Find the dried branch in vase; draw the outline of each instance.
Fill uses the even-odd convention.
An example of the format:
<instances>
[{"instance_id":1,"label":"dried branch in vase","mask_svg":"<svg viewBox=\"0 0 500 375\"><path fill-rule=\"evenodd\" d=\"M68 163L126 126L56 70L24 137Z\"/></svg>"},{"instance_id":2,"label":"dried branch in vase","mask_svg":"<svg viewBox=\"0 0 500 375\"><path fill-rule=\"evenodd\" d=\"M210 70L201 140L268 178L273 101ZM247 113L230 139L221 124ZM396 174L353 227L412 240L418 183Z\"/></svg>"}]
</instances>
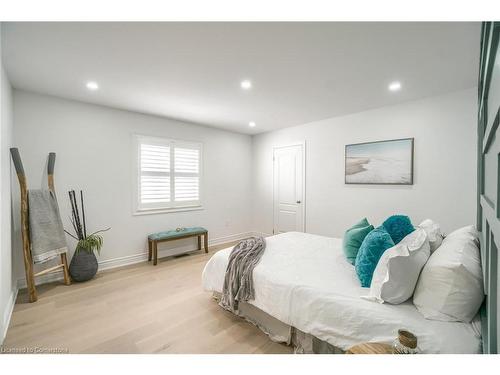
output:
<instances>
[{"instance_id":1,"label":"dried branch in vase","mask_svg":"<svg viewBox=\"0 0 500 375\"><path fill-rule=\"evenodd\" d=\"M103 244L103 237L99 233L107 231L112 228L102 229L94 232L87 236L87 229L85 213L84 199L82 190L80 190L81 218L75 191L72 190L68 192L71 205L71 215L70 219L74 230L74 234L65 230L66 233L73 238L78 241L75 252L77 253L81 250L86 251L90 253L96 251L99 255Z\"/></svg>"}]
</instances>

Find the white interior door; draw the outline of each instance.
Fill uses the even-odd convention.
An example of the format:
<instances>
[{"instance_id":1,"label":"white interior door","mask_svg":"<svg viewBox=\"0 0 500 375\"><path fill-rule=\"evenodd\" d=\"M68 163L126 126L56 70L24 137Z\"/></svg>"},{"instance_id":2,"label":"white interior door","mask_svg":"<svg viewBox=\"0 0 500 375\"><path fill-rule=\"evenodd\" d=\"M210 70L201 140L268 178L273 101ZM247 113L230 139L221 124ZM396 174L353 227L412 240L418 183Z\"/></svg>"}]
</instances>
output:
<instances>
[{"instance_id":1,"label":"white interior door","mask_svg":"<svg viewBox=\"0 0 500 375\"><path fill-rule=\"evenodd\" d=\"M274 217L274 224L273 233L276 234L291 231L305 232L305 190L304 192L305 180L304 144L294 145L274 148L273 160L274 182L274 193L273 197Z\"/></svg>"}]
</instances>

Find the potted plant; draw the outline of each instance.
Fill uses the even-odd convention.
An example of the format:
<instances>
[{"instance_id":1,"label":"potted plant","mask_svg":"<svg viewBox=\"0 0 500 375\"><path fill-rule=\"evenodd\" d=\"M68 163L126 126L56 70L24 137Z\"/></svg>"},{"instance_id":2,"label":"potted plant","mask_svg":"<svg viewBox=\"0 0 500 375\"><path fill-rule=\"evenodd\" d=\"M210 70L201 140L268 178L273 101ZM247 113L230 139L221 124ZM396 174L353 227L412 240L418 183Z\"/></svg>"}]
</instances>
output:
<instances>
[{"instance_id":1,"label":"potted plant","mask_svg":"<svg viewBox=\"0 0 500 375\"><path fill-rule=\"evenodd\" d=\"M87 234L83 194L80 190L80 194L82 218L80 220L80 214L75 191L68 191L72 210L71 220L75 234L73 234L65 230L65 232L77 241L76 248L69 267L69 272L72 280L79 282L87 281L93 278L97 272L98 266L97 258L95 253L99 254L103 244L103 237L99 234L110 229L99 230L88 235Z\"/></svg>"}]
</instances>

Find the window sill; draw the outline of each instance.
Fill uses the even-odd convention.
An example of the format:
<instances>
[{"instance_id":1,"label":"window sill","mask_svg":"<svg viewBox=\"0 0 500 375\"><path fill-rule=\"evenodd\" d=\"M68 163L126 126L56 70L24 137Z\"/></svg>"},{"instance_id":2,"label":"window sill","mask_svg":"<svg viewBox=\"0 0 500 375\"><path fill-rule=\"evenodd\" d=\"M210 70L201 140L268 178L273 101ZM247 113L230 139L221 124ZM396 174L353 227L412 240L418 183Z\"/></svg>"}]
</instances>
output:
<instances>
[{"instance_id":1,"label":"window sill","mask_svg":"<svg viewBox=\"0 0 500 375\"><path fill-rule=\"evenodd\" d=\"M149 209L137 210L133 212L133 216L151 215L154 214L162 214L178 212L194 211L203 210L203 206L200 205L198 206L177 207L175 208L153 209Z\"/></svg>"}]
</instances>

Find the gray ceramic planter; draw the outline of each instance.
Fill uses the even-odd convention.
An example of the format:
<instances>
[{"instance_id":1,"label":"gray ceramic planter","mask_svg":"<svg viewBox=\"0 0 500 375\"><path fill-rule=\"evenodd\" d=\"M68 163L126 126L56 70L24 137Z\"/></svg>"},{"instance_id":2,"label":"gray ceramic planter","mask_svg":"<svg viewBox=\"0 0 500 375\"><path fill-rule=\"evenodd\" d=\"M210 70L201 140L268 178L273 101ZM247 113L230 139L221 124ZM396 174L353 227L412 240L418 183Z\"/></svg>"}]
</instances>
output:
<instances>
[{"instance_id":1,"label":"gray ceramic planter","mask_svg":"<svg viewBox=\"0 0 500 375\"><path fill-rule=\"evenodd\" d=\"M74 254L69 267L69 272L72 279L77 282L82 282L87 281L91 279L96 275L98 268L98 264L96 256L92 251L91 253L82 250Z\"/></svg>"}]
</instances>

